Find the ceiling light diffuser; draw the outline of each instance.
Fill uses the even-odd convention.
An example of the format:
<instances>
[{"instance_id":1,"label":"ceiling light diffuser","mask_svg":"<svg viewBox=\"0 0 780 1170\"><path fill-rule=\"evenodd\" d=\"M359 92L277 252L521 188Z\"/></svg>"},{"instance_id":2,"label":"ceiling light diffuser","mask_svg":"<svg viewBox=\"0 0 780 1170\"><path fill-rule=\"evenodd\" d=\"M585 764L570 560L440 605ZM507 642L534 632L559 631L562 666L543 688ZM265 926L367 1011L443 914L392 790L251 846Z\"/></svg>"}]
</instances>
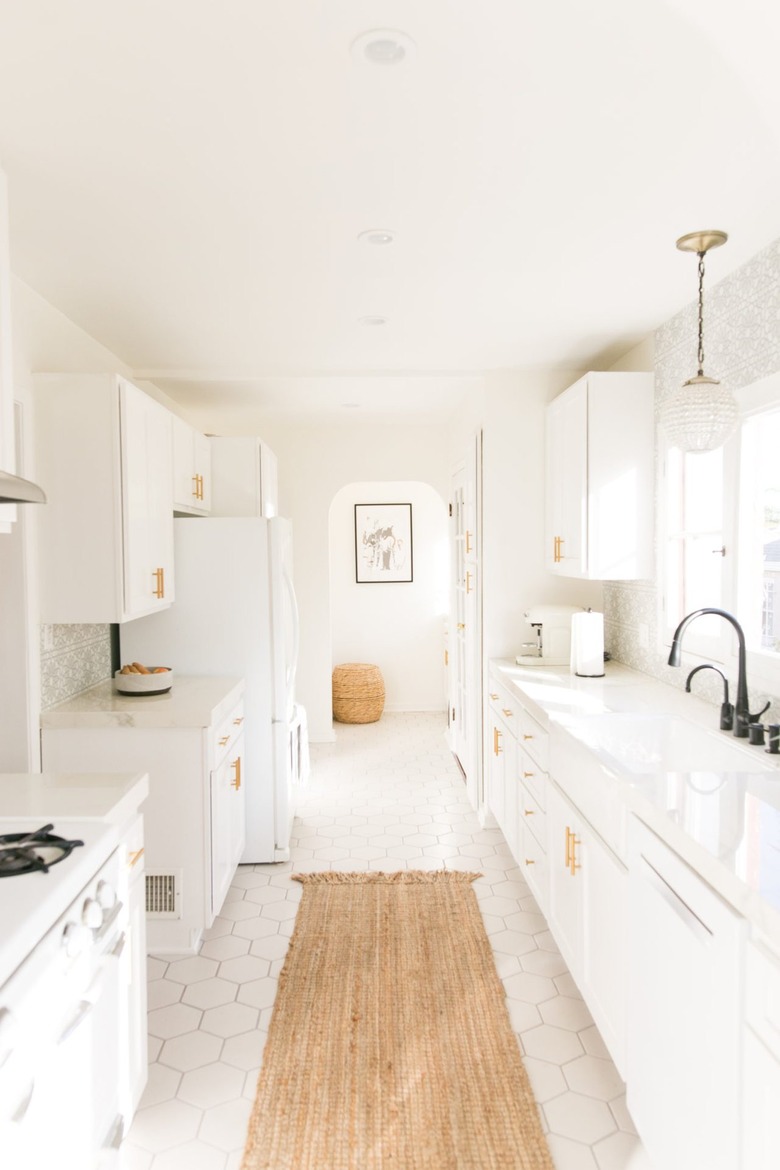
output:
<instances>
[{"instance_id":1,"label":"ceiling light diffuser","mask_svg":"<svg viewBox=\"0 0 780 1170\"><path fill-rule=\"evenodd\" d=\"M395 234L393 231L386 229L370 229L359 233L357 238L361 242L377 246L383 246L394 242Z\"/></svg>"},{"instance_id":2,"label":"ceiling light diffuser","mask_svg":"<svg viewBox=\"0 0 780 1170\"><path fill-rule=\"evenodd\" d=\"M351 50L353 57L365 63L382 66L402 64L409 60L415 49L414 41L404 32L391 29L373 29L362 34L352 43Z\"/></svg>"}]
</instances>

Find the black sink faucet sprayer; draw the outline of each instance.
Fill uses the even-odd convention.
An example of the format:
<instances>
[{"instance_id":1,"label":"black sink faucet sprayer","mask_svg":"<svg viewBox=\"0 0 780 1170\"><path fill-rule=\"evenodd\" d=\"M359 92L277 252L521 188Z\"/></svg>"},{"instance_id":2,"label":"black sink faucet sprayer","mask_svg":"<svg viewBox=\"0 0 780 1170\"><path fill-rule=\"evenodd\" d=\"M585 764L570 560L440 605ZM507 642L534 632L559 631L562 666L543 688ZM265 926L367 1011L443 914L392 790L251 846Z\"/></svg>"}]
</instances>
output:
<instances>
[{"instance_id":1,"label":"black sink faucet sprayer","mask_svg":"<svg viewBox=\"0 0 780 1170\"><path fill-rule=\"evenodd\" d=\"M757 722L761 715L767 710L769 703L755 715L750 715L746 674L746 647L744 633L740 624L733 615L721 609L708 607L697 609L684 617L674 632L668 662L670 666L679 667L681 663L681 647L682 637L689 624L698 617L709 614L720 616L729 622L735 629L738 640L738 674L733 733L735 737L748 738L748 724Z\"/></svg>"},{"instance_id":2,"label":"black sink faucet sprayer","mask_svg":"<svg viewBox=\"0 0 780 1170\"><path fill-rule=\"evenodd\" d=\"M720 714L720 730L733 730L734 724L734 705L729 702L729 685L726 676L719 668L711 664L702 664L692 669L687 678L685 686L686 693L691 691L691 681L698 672L705 670L713 670L722 677L724 688L724 696Z\"/></svg>"}]
</instances>

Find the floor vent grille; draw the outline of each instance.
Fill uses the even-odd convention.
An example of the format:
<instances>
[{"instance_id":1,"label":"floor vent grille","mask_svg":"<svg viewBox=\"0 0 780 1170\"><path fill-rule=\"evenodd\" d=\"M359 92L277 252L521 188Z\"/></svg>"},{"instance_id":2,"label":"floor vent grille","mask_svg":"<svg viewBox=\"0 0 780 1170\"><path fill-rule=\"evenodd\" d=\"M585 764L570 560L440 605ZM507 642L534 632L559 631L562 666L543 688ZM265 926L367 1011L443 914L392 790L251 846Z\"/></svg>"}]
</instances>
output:
<instances>
[{"instance_id":1,"label":"floor vent grille","mask_svg":"<svg viewBox=\"0 0 780 1170\"><path fill-rule=\"evenodd\" d=\"M146 884L146 911L148 916L156 918L176 919L181 917L181 887L182 875L180 870L178 873L147 873L145 878Z\"/></svg>"}]
</instances>

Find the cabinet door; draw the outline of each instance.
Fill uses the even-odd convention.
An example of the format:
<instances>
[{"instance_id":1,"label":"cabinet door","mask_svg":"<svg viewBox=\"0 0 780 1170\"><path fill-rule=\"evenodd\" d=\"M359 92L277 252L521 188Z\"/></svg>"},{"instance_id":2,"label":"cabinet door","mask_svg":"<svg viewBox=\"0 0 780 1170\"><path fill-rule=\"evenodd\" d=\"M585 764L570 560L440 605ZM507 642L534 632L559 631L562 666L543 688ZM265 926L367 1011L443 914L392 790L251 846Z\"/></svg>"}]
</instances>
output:
<instances>
[{"instance_id":1,"label":"cabinet door","mask_svg":"<svg viewBox=\"0 0 780 1170\"><path fill-rule=\"evenodd\" d=\"M577 978L581 946L580 939L582 904L581 847L582 837L580 820L572 807L552 784L547 789L547 849L549 884L549 924L556 941L573 975Z\"/></svg>"},{"instance_id":2,"label":"cabinet door","mask_svg":"<svg viewBox=\"0 0 780 1170\"><path fill-rule=\"evenodd\" d=\"M587 501L587 379L582 379L554 400L547 409L546 428L546 566L551 572L568 576L583 576L585 572Z\"/></svg>"},{"instance_id":3,"label":"cabinet door","mask_svg":"<svg viewBox=\"0 0 780 1170\"><path fill-rule=\"evenodd\" d=\"M241 736L211 775L211 902L212 916L218 914L221 908L244 848L245 828L243 778L244 740Z\"/></svg>"},{"instance_id":4,"label":"cabinet door","mask_svg":"<svg viewBox=\"0 0 780 1170\"><path fill-rule=\"evenodd\" d=\"M211 461L211 445L207 436L198 431L193 431L194 475L198 477L200 495L199 508L202 513L208 514L211 509L212 480Z\"/></svg>"},{"instance_id":5,"label":"cabinet door","mask_svg":"<svg viewBox=\"0 0 780 1170\"><path fill-rule=\"evenodd\" d=\"M173 584L172 454L171 415L158 403L124 380L120 380L120 416L122 469L124 620L148 614L171 604L174 595Z\"/></svg>"}]
</instances>

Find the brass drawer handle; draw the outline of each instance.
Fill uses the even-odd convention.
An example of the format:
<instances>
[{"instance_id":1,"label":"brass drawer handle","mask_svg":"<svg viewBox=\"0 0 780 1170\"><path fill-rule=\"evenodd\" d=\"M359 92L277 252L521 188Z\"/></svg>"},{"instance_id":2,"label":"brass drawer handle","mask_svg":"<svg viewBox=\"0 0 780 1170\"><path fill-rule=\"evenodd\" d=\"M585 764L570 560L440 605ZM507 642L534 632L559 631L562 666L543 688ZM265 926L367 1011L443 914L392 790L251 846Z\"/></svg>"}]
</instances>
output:
<instances>
[{"instance_id":1,"label":"brass drawer handle","mask_svg":"<svg viewBox=\"0 0 780 1170\"><path fill-rule=\"evenodd\" d=\"M135 851L129 852L127 864L128 864L128 868L133 868L144 854L144 849L143 847Z\"/></svg>"},{"instance_id":2,"label":"brass drawer handle","mask_svg":"<svg viewBox=\"0 0 780 1170\"><path fill-rule=\"evenodd\" d=\"M527 816L535 815L535 810L524 809L524 815Z\"/></svg>"},{"instance_id":3,"label":"brass drawer handle","mask_svg":"<svg viewBox=\"0 0 780 1170\"><path fill-rule=\"evenodd\" d=\"M524 733L522 737L524 741L525 740L530 740L534 738L533 734L528 734Z\"/></svg>"},{"instance_id":4,"label":"brass drawer handle","mask_svg":"<svg viewBox=\"0 0 780 1170\"><path fill-rule=\"evenodd\" d=\"M502 708L502 710L503 714L507 717L511 717L515 714L514 713L511 709Z\"/></svg>"},{"instance_id":5,"label":"brass drawer handle","mask_svg":"<svg viewBox=\"0 0 780 1170\"><path fill-rule=\"evenodd\" d=\"M159 599L164 598L164 568L158 568L153 571L153 575L156 579L156 585L153 591L153 595Z\"/></svg>"},{"instance_id":6,"label":"brass drawer handle","mask_svg":"<svg viewBox=\"0 0 780 1170\"><path fill-rule=\"evenodd\" d=\"M523 778L528 778L532 777L536 774L535 773L531 771L523 771Z\"/></svg>"},{"instance_id":7,"label":"brass drawer handle","mask_svg":"<svg viewBox=\"0 0 780 1170\"><path fill-rule=\"evenodd\" d=\"M226 735L221 737L218 741L218 745L221 747L225 746L230 740L230 735Z\"/></svg>"},{"instance_id":8,"label":"brass drawer handle","mask_svg":"<svg viewBox=\"0 0 780 1170\"><path fill-rule=\"evenodd\" d=\"M535 861L531 859L525 859L525 864L526 866L530 866L535 864Z\"/></svg>"},{"instance_id":9,"label":"brass drawer handle","mask_svg":"<svg viewBox=\"0 0 780 1170\"><path fill-rule=\"evenodd\" d=\"M233 720L234 725L240 725L244 722L244 717L242 716L243 717L238 717Z\"/></svg>"},{"instance_id":10,"label":"brass drawer handle","mask_svg":"<svg viewBox=\"0 0 780 1170\"><path fill-rule=\"evenodd\" d=\"M234 771L234 779L229 783L238 791L241 786L241 757L237 757L237 759L233 762L231 766Z\"/></svg>"},{"instance_id":11,"label":"brass drawer handle","mask_svg":"<svg viewBox=\"0 0 780 1170\"><path fill-rule=\"evenodd\" d=\"M495 693L491 693L490 696L490 701L494 701L498 700L499 696L499 695Z\"/></svg>"}]
</instances>

